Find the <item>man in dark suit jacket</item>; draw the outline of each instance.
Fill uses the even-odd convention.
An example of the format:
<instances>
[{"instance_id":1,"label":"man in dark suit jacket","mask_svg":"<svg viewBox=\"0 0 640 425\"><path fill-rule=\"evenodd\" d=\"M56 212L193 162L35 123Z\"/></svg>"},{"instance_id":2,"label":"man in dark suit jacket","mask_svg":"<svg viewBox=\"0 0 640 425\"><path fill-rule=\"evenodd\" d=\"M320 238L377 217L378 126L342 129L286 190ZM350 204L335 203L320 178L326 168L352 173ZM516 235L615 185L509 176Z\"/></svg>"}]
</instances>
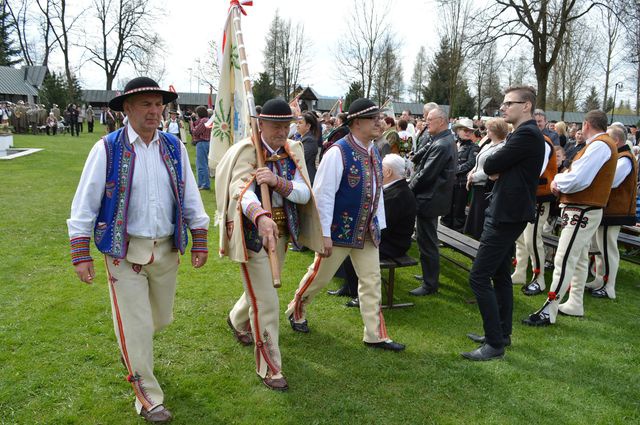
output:
<instances>
[{"instance_id":1,"label":"man in dark suit jacket","mask_svg":"<svg viewBox=\"0 0 640 425\"><path fill-rule=\"evenodd\" d=\"M544 138L533 119L532 112L537 99L534 89L530 87L512 87L506 90L501 109L504 119L513 125L515 130L506 140L504 147L486 160L484 170L495 183L483 230L477 255L471 270L469 281L476 298L483 321L485 335L468 334L469 339L483 344L474 351L462 353L463 357L473 360L489 360L503 357L505 346L509 346L512 326L513 292L510 271L514 243L529 222L535 219L536 199L536 190L544 158L545 146Z\"/></svg>"},{"instance_id":2,"label":"man in dark suit jacket","mask_svg":"<svg viewBox=\"0 0 640 425\"><path fill-rule=\"evenodd\" d=\"M382 162L383 180L383 195L384 199L386 228L381 231L381 241L379 247L379 258L393 258L406 255L412 243L411 237L413 232L416 215L416 200L408 185L406 178L408 167L407 161L397 154L389 154L384 157ZM345 282L342 288L335 291L327 291L332 295L352 294L357 297L345 304L350 307L356 307L360 304L357 298L358 277L348 256L343 264L345 273Z\"/></svg>"},{"instance_id":3,"label":"man in dark suit jacket","mask_svg":"<svg viewBox=\"0 0 640 425\"><path fill-rule=\"evenodd\" d=\"M446 214L449 210L451 205L457 158L457 151L453 135L448 127L448 115L441 109L437 108L430 111L427 117L428 130L431 138L416 154L418 163L416 171L409 184L416 198L417 206L417 241L422 269L423 284L409 293L413 295L422 296L437 293L439 282L439 254L437 232L437 222L438 216Z\"/></svg>"}]
</instances>

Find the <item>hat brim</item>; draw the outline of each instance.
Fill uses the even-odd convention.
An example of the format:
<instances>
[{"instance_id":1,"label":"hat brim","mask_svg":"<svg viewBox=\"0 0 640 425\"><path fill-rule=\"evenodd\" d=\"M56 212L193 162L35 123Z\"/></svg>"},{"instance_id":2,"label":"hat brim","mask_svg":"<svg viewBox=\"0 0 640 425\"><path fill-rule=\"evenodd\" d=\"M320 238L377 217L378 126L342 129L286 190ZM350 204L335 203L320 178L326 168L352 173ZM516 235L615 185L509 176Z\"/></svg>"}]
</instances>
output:
<instances>
[{"instance_id":1,"label":"hat brim","mask_svg":"<svg viewBox=\"0 0 640 425\"><path fill-rule=\"evenodd\" d=\"M129 97L136 95L143 94L158 94L162 95L163 100L163 104L165 105L177 99L179 94L173 92L162 90L158 88L152 88L154 89L142 90L130 93L126 93L115 97L109 101L108 105L110 109L117 111L123 112L123 104L125 100Z\"/></svg>"},{"instance_id":2,"label":"hat brim","mask_svg":"<svg viewBox=\"0 0 640 425\"><path fill-rule=\"evenodd\" d=\"M347 118L347 122L350 122L356 119L363 118L369 118L376 117L380 115L381 110L379 108L354 116L348 116Z\"/></svg>"},{"instance_id":3,"label":"hat brim","mask_svg":"<svg viewBox=\"0 0 640 425\"><path fill-rule=\"evenodd\" d=\"M456 131L460 129L465 129L475 131L476 129L472 127L468 127L464 125L459 124L455 124L452 126L452 130Z\"/></svg>"}]
</instances>

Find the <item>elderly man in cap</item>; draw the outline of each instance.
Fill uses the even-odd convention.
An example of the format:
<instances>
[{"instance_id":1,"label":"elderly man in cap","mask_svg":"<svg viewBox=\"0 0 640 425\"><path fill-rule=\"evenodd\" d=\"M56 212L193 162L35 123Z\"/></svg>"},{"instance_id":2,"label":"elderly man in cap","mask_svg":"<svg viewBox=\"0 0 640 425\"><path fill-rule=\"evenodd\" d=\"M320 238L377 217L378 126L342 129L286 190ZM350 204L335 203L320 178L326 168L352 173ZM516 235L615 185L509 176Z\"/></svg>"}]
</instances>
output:
<instances>
[{"instance_id":1,"label":"elderly man in cap","mask_svg":"<svg viewBox=\"0 0 640 425\"><path fill-rule=\"evenodd\" d=\"M220 228L220 254L240 263L240 269L244 287L244 292L230 312L227 322L238 342L247 346L254 345L257 373L267 387L274 390L283 391L288 389L288 384L282 372L281 357L279 346L279 304L277 292L273 285L267 250L276 252L279 262L277 267L282 268L289 239L297 248L303 245L317 251L323 250L319 216L315 206L304 158L304 151L301 142L287 139L290 124L295 118L287 102L280 99L272 99L264 103L258 118L262 150L257 154L265 156L266 167L256 168L256 151L250 139L246 139L232 146L225 154L216 168L216 195ZM266 211L261 205L260 184L267 184L270 188L272 211Z\"/></svg>"},{"instance_id":2,"label":"elderly man in cap","mask_svg":"<svg viewBox=\"0 0 640 425\"><path fill-rule=\"evenodd\" d=\"M383 179L380 156L373 142L382 133L382 123L379 107L367 98L359 98L350 105L347 120L351 132L333 144L326 152L317 171L313 189L320 215L324 245L323 251L315 255L315 259L302 279L293 299L289 304L286 314L294 331L305 333L309 332L306 316L306 309L317 293L326 286L346 257L350 257L358 278L358 295L361 314L364 324L364 342L366 346L395 351L403 351L405 346L391 340L388 335L380 305L381 297L381 278L379 264L380 231L386 227L384 205L382 194Z\"/></svg>"},{"instance_id":3,"label":"elderly man in cap","mask_svg":"<svg viewBox=\"0 0 640 425\"><path fill-rule=\"evenodd\" d=\"M178 119L178 114L176 110L171 110L169 114L169 119L164 123L165 132L167 132L179 139L181 139L180 134L180 130L183 126L182 120ZM182 139L182 143L186 143L186 141Z\"/></svg>"},{"instance_id":4,"label":"elderly man in cap","mask_svg":"<svg viewBox=\"0 0 640 425\"><path fill-rule=\"evenodd\" d=\"M161 89L151 78L139 77L127 83L123 94L112 99L109 108L127 113L128 125L107 135L95 144L88 156L71 208L71 215L67 222L71 246L72 263L80 280L89 284L94 281L95 273L89 246L91 233L99 251L103 253L107 271L115 332L121 352L121 360L128 372L127 380L131 383L135 396L135 408L139 414L152 423L167 423L173 416L164 406L163 392L154 374L153 359L153 335L172 321L179 255L185 252L188 242L187 228L192 234L191 262L194 268L202 267L207 261L207 233L209 218L205 212L190 165L186 149L173 135L157 131L165 104L176 98L175 94Z\"/></svg>"}]
</instances>

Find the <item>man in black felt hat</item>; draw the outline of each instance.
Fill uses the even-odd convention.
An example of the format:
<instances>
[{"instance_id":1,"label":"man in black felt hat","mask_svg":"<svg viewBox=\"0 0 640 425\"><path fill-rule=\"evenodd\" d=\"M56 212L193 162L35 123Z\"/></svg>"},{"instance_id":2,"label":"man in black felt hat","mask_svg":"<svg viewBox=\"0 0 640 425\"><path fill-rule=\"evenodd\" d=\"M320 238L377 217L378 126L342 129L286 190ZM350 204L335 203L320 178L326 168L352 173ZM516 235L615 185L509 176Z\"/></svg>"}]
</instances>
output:
<instances>
[{"instance_id":1,"label":"man in black felt hat","mask_svg":"<svg viewBox=\"0 0 640 425\"><path fill-rule=\"evenodd\" d=\"M358 277L358 294L361 314L364 324L364 342L367 346L400 352L406 347L389 339L380 305L381 297L381 278L379 264L379 253L380 231L386 227L384 205L382 194L382 161L373 141L382 134L382 122L379 107L369 99L359 98L350 105L347 117L350 133L331 146L326 152L318 168L313 189L320 215L324 249L315 255L314 262L310 265L286 311L286 315L294 331L305 333L309 332L306 316L306 309L316 295L326 286L346 257L350 257Z\"/></svg>"},{"instance_id":2,"label":"man in black felt hat","mask_svg":"<svg viewBox=\"0 0 640 425\"><path fill-rule=\"evenodd\" d=\"M89 284L93 282L95 274L89 246L91 234L98 249L105 257L115 332L121 352L121 360L128 372L127 378L135 392L135 408L139 414L152 423L166 423L173 417L163 404L164 396L153 370L153 334L173 321L172 312L180 253L184 253L188 242L187 227L192 234L191 264L197 269L207 262L207 233L209 218L204 209L185 148L175 136L157 130L165 104L175 99L178 95L161 89L153 79L139 77L130 81L122 94L108 102L111 109L125 112L129 121L124 127L107 135L95 144L88 157L72 204L70 217L67 222L71 246L72 263L80 280Z\"/></svg>"},{"instance_id":3,"label":"man in black felt hat","mask_svg":"<svg viewBox=\"0 0 640 425\"><path fill-rule=\"evenodd\" d=\"M281 356L279 346L279 302L277 292L273 286L267 249L277 253L280 270L283 265L287 244L290 240L295 247L305 246L320 253L323 249L320 222L305 163L304 152L301 142L287 139L290 124L295 118L288 103L280 99L273 99L266 102L257 116L262 149L258 154L264 155L266 166L256 169L256 151L251 140L246 139L235 144L227 151L216 168L216 195L220 228L220 254L240 263L244 292L230 312L227 321L235 338L241 345L254 346L257 373L267 387L274 390L283 391L288 389L288 384L282 371ZM270 187L272 212L262 209L259 185L264 183Z\"/></svg>"}]
</instances>

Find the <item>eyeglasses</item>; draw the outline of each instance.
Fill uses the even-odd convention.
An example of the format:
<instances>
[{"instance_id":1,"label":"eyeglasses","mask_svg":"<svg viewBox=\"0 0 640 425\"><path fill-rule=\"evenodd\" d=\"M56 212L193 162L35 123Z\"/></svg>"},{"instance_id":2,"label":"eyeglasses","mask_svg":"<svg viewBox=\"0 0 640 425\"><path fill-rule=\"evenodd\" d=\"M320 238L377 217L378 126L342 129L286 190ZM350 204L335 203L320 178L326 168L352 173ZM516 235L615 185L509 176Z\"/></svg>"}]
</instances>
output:
<instances>
[{"instance_id":1,"label":"eyeglasses","mask_svg":"<svg viewBox=\"0 0 640 425\"><path fill-rule=\"evenodd\" d=\"M524 104L528 102L522 101L506 101L501 104L501 107L509 108L514 104Z\"/></svg>"}]
</instances>

